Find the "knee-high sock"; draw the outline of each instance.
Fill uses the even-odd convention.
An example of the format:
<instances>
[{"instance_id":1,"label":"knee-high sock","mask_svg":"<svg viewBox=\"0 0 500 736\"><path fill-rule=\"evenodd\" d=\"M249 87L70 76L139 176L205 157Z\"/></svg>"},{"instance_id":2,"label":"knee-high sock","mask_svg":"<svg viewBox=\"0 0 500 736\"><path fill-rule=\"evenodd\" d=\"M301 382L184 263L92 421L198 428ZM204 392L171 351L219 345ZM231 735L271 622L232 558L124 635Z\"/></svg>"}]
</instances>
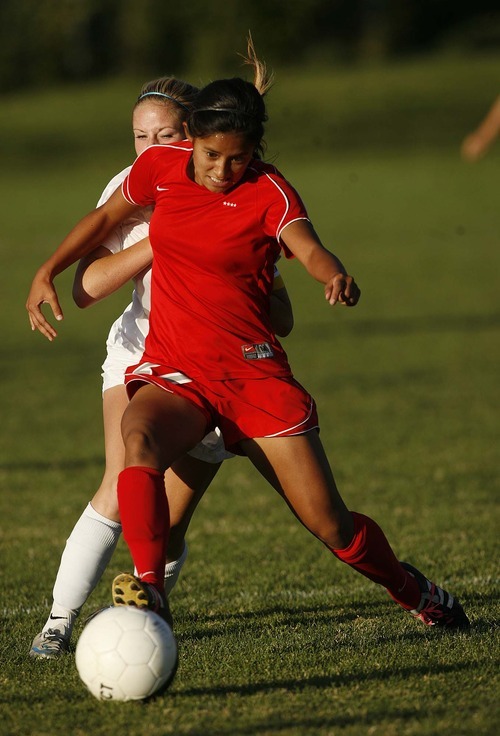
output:
<instances>
[{"instance_id":1,"label":"knee-high sock","mask_svg":"<svg viewBox=\"0 0 500 736\"><path fill-rule=\"evenodd\" d=\"M89 503L74 527L67 541L61 560L53 590L54 603L59 609L66 609L76 615L96 586L114 551L121 532L121 524L105 517L98 513Z\"/></svg>"},{"instance_id":2,"label":"knee-high sock","mask_svg":"<svg viewBox=\"0 0 500 736\"><path fill-rule=\"evenodd\" d=\"M385 587L392 598L406 609L416 609L420 602L421 594L417 581L401 566L381 528L370 518L356 512L352 512L354 523L354 537L347 548L331 550L338 558L369 579Z\"/></svg>"},{"instance_id":3,"label":"knee-high sock","mask_svg":"<svg viewBox=\"0 0 500 736\"><path fill-rule=\"evenodd\" d=\"M164 476L162 472L147 467L135 466L124 469L118 476L118 500L124 537L131 553L134 564L140 578L155 585L162 592L169 527L169 512L164 483Z\"/></svg>"}]
</instances>

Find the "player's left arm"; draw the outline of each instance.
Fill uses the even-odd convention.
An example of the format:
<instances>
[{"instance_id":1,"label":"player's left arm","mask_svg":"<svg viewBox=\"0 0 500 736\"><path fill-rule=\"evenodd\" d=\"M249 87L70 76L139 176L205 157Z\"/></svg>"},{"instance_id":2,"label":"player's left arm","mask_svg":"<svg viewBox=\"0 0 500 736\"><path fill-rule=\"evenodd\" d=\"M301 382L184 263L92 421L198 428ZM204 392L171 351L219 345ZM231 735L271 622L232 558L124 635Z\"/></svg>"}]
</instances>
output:
<instances>
[{"instance_id":1,"label":"player's left arm","mask_svg":"<svg viewBox=\"0 0 500 736\"><path fill-rule=\"evenodd\" d=\"M308 220L302 219L288 224L281 233L281 240L291 252L301 263L312 277L325 285L325 297L330 304L334 305L338 302L346 306L354 306L358 303L361 292L353 277L349 275L340 260L323 246L312 225Z\"/></svg>"},{"instance_id":2,"label":"player's left arm","mask_svg":"<svg viewBox=\"0 0 500 736\"><path fill-rule=\"evenodd\" d=\"M118 189L104 204L90 212L78 222L48 259L40 266L33 279L26 304L31 329L40 331L50 342L57 336L57 332L45 317L42 311L42 305L48 303L54 316L58 321L63 320L63 314L53 282L55 277L77 261L89 253L105 240L114 228L138 209L138 205L131 205Z\"/></svg>"}]
</instances>

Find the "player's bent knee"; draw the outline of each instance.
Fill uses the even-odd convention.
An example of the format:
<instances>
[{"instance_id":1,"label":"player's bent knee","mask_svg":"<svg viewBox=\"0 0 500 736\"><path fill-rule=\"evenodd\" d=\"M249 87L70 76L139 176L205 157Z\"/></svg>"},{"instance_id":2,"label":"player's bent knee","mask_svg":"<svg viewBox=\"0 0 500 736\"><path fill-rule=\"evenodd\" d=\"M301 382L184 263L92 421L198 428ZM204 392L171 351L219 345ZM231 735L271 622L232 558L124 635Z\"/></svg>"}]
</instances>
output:
<instances>
[{"instance_id":1,"label":"player's bent knee","mask_svg":"<svg viewBox=\"0 0 500 736\"><path fill-rule=\"evenodd\" d=\"M149 432L135 429L128 432L124 439L126 455L126 465L149 466L155 467L158 466L159 454L158 444L154 440L153 436Z\"/></svg>"}]
</instances>

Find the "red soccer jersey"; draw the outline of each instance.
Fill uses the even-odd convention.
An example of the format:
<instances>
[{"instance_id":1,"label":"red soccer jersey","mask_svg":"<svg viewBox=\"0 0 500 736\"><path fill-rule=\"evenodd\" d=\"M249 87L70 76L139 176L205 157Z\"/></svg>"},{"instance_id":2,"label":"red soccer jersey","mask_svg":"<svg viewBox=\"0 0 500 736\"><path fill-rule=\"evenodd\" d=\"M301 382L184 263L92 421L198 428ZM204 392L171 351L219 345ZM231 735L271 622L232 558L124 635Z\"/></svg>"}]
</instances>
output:
<instances>
[{"instance_id":1,"label":"red soccer jersey","mask_svg":"<svg viewBox=\"0 0 500 736\"><path fill-rule=\"evenodd\" d=\"M155 207L150 226L150 238L153 251L150 327L143 359L176 367L188 376L216 380L245 377L250 378L291 374L286 355L272 330L269 314L269 299L272 288L274 264L280 252L279 237L284 227L296 219L307 219L307 213L299 196L274 167L257 160L251 162L242 180L227 193L214 193L192 181L186 173L193 146L185 141L177 144L149 147L137 158L122 188L124 197L131 203L143 206L154 203ZM284 248L287 258L292 255Z\"/></svg>"}]
</instances>

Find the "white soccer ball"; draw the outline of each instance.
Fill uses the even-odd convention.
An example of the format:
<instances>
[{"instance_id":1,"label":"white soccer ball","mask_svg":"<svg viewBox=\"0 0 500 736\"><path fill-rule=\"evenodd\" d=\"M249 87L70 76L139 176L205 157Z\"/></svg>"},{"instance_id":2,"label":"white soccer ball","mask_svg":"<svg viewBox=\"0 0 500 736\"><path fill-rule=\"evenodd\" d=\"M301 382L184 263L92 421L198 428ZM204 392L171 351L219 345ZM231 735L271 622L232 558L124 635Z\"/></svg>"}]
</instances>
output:
<instances>
[{"instance_id":1,"label":"white soccer ball","mask_svg":"<svg viewBox=\"0 0 500 736\"><path fill-rule=\"evenodd\" d=\"M91 693L99 700L129 701L148 698L162 688L168 686L174 677L177 665L177 645L171 628L160 616L146 609L122 606L108 608L96 614L86 625L78 641L75 654L76 666L80 677Z\"/></svg>"}]
</instances>

